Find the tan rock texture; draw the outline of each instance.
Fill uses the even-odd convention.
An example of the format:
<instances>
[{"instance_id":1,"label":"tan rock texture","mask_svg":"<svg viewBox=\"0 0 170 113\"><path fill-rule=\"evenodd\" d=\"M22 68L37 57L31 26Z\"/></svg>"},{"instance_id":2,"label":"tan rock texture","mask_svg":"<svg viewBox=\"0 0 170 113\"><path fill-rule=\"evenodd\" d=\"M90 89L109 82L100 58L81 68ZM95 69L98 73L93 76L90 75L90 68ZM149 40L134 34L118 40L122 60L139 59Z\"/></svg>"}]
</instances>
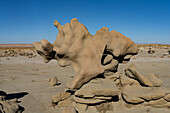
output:
<instances>
[{"instance_id":1,"label":"tan rock texture","mask_svg":"<svg viewBox=\"0 0 170 113\"><path fill-rule=\"evenodd\" d=\"M75 92L75 95L81 97L86 97L84 98L88 97L90 98L91 97L110 97L117 96L119 94L119 90L117 89L116 85L113 81L105 79L103 80L96 80L96 82L95 83L91 82L87 84L86 84L80 89Z\"/></svg>"},{"instance_id":2,"label":"tan rock texture","mask_svg":"<svg viewBox=\"0 0 170 113\"><path fill-rule=\"evenodd\" d=\"M116 86L116 85L112 80L104 79L96 79L98 80L93 80L88 83L84 85L78 90L74 93L74 98L73 98L75 102L85 104L96 104L104 102L106 102L113 99L114 98L118 98L118 96L120 93L120 92Z\"/></svg>"},{"instance_id":3,"label":"tan rock texture","mask_svg":"<svg viewBox=\"0 0 170 113\"><path fill-rule=\"evenodd\" d=\"M84 104L80 104L80 103L73 102L71 106L75 107L78 112L80 113L86 111L88 109L88 105Z\"/></svg>"},{"instance_id":4,"label":"tan rock texture","mask_svg":"<svg viewBox=\"0 0 170 113\"><path fill-rule=\"evenodd\" d=\"M138 81L142 86L155 87L160 87L163 83L160 79L153 74L151 73L146 76L141 75L134 64L132 64L127 68L126 68L125 72L126 76L129 76L127 77L132 78Z\"/></svg>"},{"instance_id":5,"label":"tan rock texture","mask_svg":"<svg viewBox=\"0 0 170 113\"><path fill-rule=\"evenodd\" d=\"M64 107L68 107L72 105L70 104L74 101L73 100L72 98L67 98L69 99L66 99L62 101L59 102L57 106L58 106L58 108Z\"/></svg>"},{"instance_id":6,"label":"tan rock texture","mask_svg":"<svg viewBox=\"0 0 170 113\"><path fill-rule=\"evenodd\" d=\"M64 67L65 66L71 65L73 68L76 74L74 78L70 84L69 83L68 88L73 89L77 89L81 87L82 85L98 75L103 73L106 70L113 71L117 70L118 62L125 62L129 61L132 56L133 55L137 54L138 50L137 47L134 42L129 39L129 38L118 32L113 30L114 31L109 32L108 28L104 27L97 31L95 35L91 35L83 24L79 23L77 19L73 18L71 21L63 26L57 21L54 21L54 25L56 26L58 30L58 34L56 39L54 43L52 44L48 42L48 41L44 39L39 42L34 42L33 45L36 50L43 58L45 62L49 62L51 59L55 59L58 61L59 65Z\"/></svg>"},{"instance_id":7,"label":"tan rock texture","mask_svg":"<svg viewBox=\"0 0 170 113\"><path fill-rule=\"evenodd\" d=\"M57 94L52 96L52 99L53 103L57 103L70 97L72 95L70 93L66 92L61 92Z\"/></svg>"},{"instance_id":8,"label":"tan rock texture","mask_svg":"<svg viewBox=\"0 0 170 113\"><path fill-rule=\"evenodd\" d=\"M153 102L160 99L163 99L165 95L169 94L170 93L169 89L160 87L156 88L158 87L150 88L152 87L143 87L138 85L134 85L132 86L128 85L124 87L122 95L125 100L126 101L130 103L132 103L136 104L141 103L145 101L153 101Z\"/></svg>"},{"instance_id":9,"label":"tan rock texture","mask_svg":"<svg viewBox=\"0 0 170 113\"><path fill-rule=\"evenodd\" d=\"M7 94L3 91L0 91L0 113L22 113L24 110L24 108L19 105L18 106L18 102L16 98L10 100L6 100L6 98Z\"/></svg>"},{"instance_id":10,"label":"tan rock texture","mask_svg":"<svg viewBox=\"0 0 170 113\"><path fill-rule=\"evenodd\" d=\"M55 75L53 78L51 78L49 83L51 87L52 86L59 85L60 83L59 84L58 79Z\"/></svg>"},{"instance_id":11,"label":"tan rock texture","mask_svg":"<svg viewBox=\"0 0 170 113\"><path fill-rule=\"evenodd\" d=\"M166 101L170 102L170 94L169 94L164 97L164 98Z\"/></svg>"},{"instance_id":12,"label":"tan rock texture","mask_svg":"<svg viewBox=\"0 0 170 113\"><path fill-rule=\"evenodd\" d=\"M154 87L159 87L163 84L162 80L161 80L156 76L152 73L148 73L150 74L147 74L146 78L151 82Z\"/></svg>"},{"instance_id":13,"label":"tan rock texture","mask_svg":"<svg viewBox=\"0 0 170 113\"><path fill-rule=\"evenodd\" d=\"M70 107L65 107L62 113L78 113L74 107L68 106Z\"/></svg>"}]
</instances>

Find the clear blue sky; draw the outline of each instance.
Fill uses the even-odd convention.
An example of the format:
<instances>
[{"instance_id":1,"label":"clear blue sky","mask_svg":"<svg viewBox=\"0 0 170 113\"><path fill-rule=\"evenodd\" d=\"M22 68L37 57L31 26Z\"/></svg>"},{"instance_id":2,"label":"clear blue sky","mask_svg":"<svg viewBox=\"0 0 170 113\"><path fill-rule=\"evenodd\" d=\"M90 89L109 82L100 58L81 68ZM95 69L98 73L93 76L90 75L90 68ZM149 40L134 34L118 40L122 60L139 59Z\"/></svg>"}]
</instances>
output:
<instances>
[{"instance_id":1,"label":"clear blue sky","mask_svg":"<svg viewBox=\"0 0 170 113\"><path fill-rule=\"evenodd\" d=\"M101 27L108 27L110 31L115 30L121 33L130 38L135 42L140 43L161 43L170 44L170 0L0 0L0 44L9 44L20 43L18 44L27 43L32 43L35 41L39 41L42 39L48 39L51 43L55 41L58 31L53 24L54 20L58 20L63 25L69 22L73 18L78 18L79 22L83 23L88 29L91 34L95 34Z\"/></svg>"}]
</instances>

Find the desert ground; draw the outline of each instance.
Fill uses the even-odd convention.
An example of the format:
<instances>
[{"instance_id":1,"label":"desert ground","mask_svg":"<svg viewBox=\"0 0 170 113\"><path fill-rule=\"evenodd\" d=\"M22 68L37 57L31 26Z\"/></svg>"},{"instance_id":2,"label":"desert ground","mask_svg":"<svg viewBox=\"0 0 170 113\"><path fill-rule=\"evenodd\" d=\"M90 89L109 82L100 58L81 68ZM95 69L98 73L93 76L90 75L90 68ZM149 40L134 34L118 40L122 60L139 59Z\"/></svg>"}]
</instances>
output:
<instances>
[{"instance_id":1,"label":"desert ground","mask_svg":"<svg viewBox=\"0 0 170 113\"><path fill-rule=\"evenodd\" d=\"M60 67L55 59L48 63L44 63L41 57L31 48L1 48L0 51L0 91L5 91L8 95L9 99L17 98L20 106L24 107L24 113L61 113L63 109L56 106L52 106L51 101L52 101L51 97L57 93L65 90L67 82L73 80L74 72L71 66L65 67ZM131 60L126 64L120 64L118 68L118 72L123 72L127 66L131 64L135 64L139 72L143 75L150 73L157 75L163 82L163 87L170 88L170 56L168 52L170 49L170 45L138 45L139 53L131 58ZM104 112L105 111L97 111L100 113L134 113L138 112L145 113L169 113L170 109L166 108L156 108L147 106L145 107L131 108L117 111L113 104L113 110ZM49 79L56 76L61 84L60 85L52 86L49 85ZM10 51L8 50L20 51L20 53L15 53L13 52L5 55L4 51ZM150 47L154 49L154 52L150 54L148 52ZM85 113L95 113L91 111L87 109Z\"/></svg>"}]
</instances>

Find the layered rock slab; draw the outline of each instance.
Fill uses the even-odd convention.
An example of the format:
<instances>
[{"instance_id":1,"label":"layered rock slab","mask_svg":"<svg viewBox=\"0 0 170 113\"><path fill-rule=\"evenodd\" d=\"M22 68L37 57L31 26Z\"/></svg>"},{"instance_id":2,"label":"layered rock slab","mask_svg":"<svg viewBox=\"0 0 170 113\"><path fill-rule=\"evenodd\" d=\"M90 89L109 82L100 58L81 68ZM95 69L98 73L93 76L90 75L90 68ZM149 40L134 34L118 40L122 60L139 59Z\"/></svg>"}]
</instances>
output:
<instances>
[{"instance_id":1,"label":"layered rock slab","mask_svg":"<svg viewBox=\"0 0 170 113\"><path fill-rule=\"evenodd\" d=\"M66 99L70 97L72 95L70 93L66 92L59 92L61 93L57 93L57 94L52 96L52 101L53 103L57 103Z\"/></svg>"},{"instance_id":2,"label":"layered rock slab","mask_svg":"<svg viewBox=\"0 0 170 113\"><path fill-rule=\"evenodd\" d=\"M153 74L151 73L146 76L141 75L134 64L132 64L127 68L126 68L125 72L126 76L128 76L130 78L137 80L142 86L155 87L160 87L163 83L160 79Z\"/></svg>"},{"instance_id":3,"label":"layered rock slab","mask_svg":"<svg viewBox=\"0 0 170 113\"><path fill-rule=\"evenodd\" d=\"M116 86L116 85L113 81L105 79L101 80L103 79L99 79L97 80L92 80L90 83L86 84L80 89L75 92L74 100L79 103L88 104L94 104L104 102L110 100L114 97L119 95L119 91Z\"/></svg>"},{"instance_id":4,"label":"layered rock slab","mask_svg":"<svg viewBox=\"0 0 170 113\"><path fill-rule=\"evenodd\" d=\"M137 85L131 85L133 86L128 85L124 87L122 95L125 101L129 103L136 104L143 103L145 101L157 100L163 98L164 96L169 94L170 92L170 90L166 88L158 87L160 88L155 87L155 88L148 87L144 87Z\"/></svg>"}]
</instances>

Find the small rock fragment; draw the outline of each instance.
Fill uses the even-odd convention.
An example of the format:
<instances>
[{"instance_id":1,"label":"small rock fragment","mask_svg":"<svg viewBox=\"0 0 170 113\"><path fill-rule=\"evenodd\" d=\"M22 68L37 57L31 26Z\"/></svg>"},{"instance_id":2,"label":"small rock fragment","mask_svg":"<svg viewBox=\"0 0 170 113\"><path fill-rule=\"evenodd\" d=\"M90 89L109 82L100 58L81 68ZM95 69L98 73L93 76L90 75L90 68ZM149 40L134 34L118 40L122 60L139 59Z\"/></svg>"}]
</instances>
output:
<instances>
[{"instance_id":1,"label":"small rock fragment","mask_svg":"<svg viewBox=\"0 0 170 113\"><path fill-rule=\"evenodd\" d=\"M168 56L170 54L168 53L164 53L163 56Z\"/></svg>"},{"instance_id":2,"label":"small rock fragment","mask_svg":"<svg viewBox=\"0 0 170 113\"><path fill-rule=\"evenodd\" d=\"M57 77L53 77L52 79L51 77L50 84L49 82L50 86L60 85L59 84L61 83L58 82L58 78Z\"/></svg>"},{"instance_id":3,"label":"small rock fragment","mask_svg":"<svg viewBox=\"0 0 170 113\"><path fill-rule=\"evenodd\" d=\"M62 92L60 93L59 93L55 95L52 96L52 99L53 103L58 103L58 102L66 99L70 97L72 95L70 93L66 92Z\"/></svg>"},{"instance_id":4,"label":"small rock fragment","mask_svg":"<svg viewBox=\"0 0 170 113\"><path fill-rule=\"evenodd\" d=\"M118 61L113 59L108 65L106 65L102 66L104 67L106 74L108 72L112 72L116 71L119 63Z\"/></svg>"},{"instance_id":5,"label":"small rock fragment","mask_svg":"<svg viewBox=\"0 0 170 113\"><path fill-rule=\"evenodd\" d=\"M112 55L107 55L104 60L103 63L105 65L109 63L110 62L112 62L110 61L114 58L113 57Z\"/></svg>"},{"instance_id":6,"label":"small rock fragment","mask_svg":"<svg viewBox=\"0 0 170 113\"><path fill-rule=\"evenodd\" d=\"M70 104L74 101L73 100L72 98L68 98L66 99L57 103L59 104L57 105L59 108L63 107L67 107L72 105Z\"/></svg>"}]
</instances>

